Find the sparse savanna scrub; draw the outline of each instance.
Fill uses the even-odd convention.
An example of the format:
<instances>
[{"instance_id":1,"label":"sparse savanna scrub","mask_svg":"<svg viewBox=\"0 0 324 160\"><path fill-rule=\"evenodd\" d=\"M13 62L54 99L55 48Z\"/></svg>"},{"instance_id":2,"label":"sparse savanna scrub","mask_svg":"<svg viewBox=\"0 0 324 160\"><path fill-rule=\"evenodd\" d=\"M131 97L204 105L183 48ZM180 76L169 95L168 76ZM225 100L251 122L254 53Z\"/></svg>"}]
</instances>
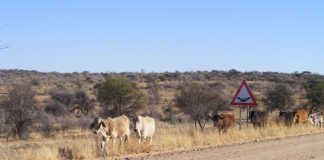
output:
<instances>
[{"instance_id":1,"label":"sparse savanna scrub","mask_svg":"<svg viewBox=\"0 0 324 160\"><path fill-rule=\"evenodd\" d=\"M279 115L273 115L268 118L272 120L263 128L254 128L251 124L239 131L237 126L220 135L217 128L213 127L210 121L211 116L225 111L230 112L238 119L238 109L227 105L234 91L239 85L241 79L246 79L256 96L259 105L252 110L261 110L269 112L290 111L301 108L307 109L311 112L324 112L324 104L322 100L324 96L324 77L304 74L297 75L273 73L242 73L232 70L228 72L213 72L146 74L90 74L86 73L80 74L68 74L50 73L46 74L32 73L40 76L33 78L30 84L16 85L9 84L18 75L24 75L24 71L6 71L0 79L1 84L0 93L4 93L0 97L0 160L14 160L18 159L25 160L102 159L105 155L106 159L130 157L171 151L197 149L205 147L244 143L276 138L324 132L324 129L315 127L309 124L295 125L291 127L275 123ZM104 154L100 152L101 137L93 134L89 129L90 124L94 117L114 117L125 113L131 120L136 115L149 115L155 118L157 122L156 133L153 138L153 145L145 144L139 145L134 131L128 144L121 144L117 143L112 147L111 141L106 145ZM21 76L25 83L29 80ZM244 110L243 119L247 115ZM195 127L195 122L199 123Z\"/></svg>"},{"instance_id":2,"label":"sparse savanna scrub","mask_svg":"<svg viewBox=\"0 0 324 160\"><path fill-rule=\"evenodd\" d=\"M117 142L112 149L111 141L105 149L105 154L106 158L120 158L132 156L139 156L147 154L153 154L159 152L167 152L183 150L197 149L212 146L219 146L233 144L238 144L248 142L256 142L261 140L274 139L284 137L294 136L324 132L324 128L318 128L308 124L300 125L294 125L291 127L275 123L270 123L264 128L254 128L250 125L239 131L237 127L231 129L225 134L219 134L216 128L209 124L207 124L206 128L203 132L199 129L196 129L192 123L187 123L171 124L163 122L158 122L156 134L153 138L153 145L145 144L139 145L134 132L132 134L130 143L121 145ZM35 138L32 137L28 140L12 141L6 142L2 139L1 144L1 150L0 155L2 159L47 160L72 159L80 160L83 159L98 159L103 158L103 154L100 152L99 145L102 138L95 135L89 130L76 129L67 131L64 135L58 132L52 138L43 138L36 133L32 134Z\"/></svg>"}]
</instances>

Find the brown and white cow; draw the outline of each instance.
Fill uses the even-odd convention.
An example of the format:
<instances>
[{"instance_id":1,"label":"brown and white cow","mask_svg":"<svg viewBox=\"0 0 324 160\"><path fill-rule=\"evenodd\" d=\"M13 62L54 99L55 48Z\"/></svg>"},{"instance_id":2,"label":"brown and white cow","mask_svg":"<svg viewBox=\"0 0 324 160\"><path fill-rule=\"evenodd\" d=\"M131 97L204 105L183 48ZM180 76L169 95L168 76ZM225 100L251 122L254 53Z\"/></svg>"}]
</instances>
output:
<instances>
[{"instance_id":1,"label":"brown and white cow","mask_svg":"<svg viewBox=\"0 0 324 160\"><path fill-rule=\"evenodd\" d=\"M297 111L296 109L294 116L293 121L295 124L306 123L308 120L308 111L304 109L298 109Z\"/></svg>"},{"instance_id":2,"label":"brown and white cow","mask_svg":"<svg viewBox=\"0 0 324 160\"><path fill-rule=\"evenodd\" d=\"M90 129L92 129L95 134L102 134L103 138L101 145L101 151L105 150L104 149L105 141L107 141L108 142L111 138L113 142L114 145L116 137L117 138L119 138L121 142L126 142L129 140L130 134L130 120L124 115L121 116L113 118L101 119L103 118L95 118L94 122L91 124Z\"/></svg>"}]
</instances>

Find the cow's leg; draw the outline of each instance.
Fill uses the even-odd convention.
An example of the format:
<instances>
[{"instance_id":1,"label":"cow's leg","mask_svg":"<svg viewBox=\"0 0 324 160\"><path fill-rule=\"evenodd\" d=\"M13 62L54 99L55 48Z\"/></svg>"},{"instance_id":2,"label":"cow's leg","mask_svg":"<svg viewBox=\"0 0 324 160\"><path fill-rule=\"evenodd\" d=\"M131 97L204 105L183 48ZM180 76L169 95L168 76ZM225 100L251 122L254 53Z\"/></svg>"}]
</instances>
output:
<instances>
[{"instance_id":1,"label":"cow's leg","mask_svg":"<svg viewBox=\"0 0 324 160\"><path fill-rule=\"evenodd\" d=\"M141 144L141 141L142 137L140 135L139 138L138 143Z\"/></svg>"},{"instance_id":2,"label":"cow's leg","mask_svg":"<svg viewBox=\"0 0 324 160\"><path fill-rule=\"evenodd\" d=\"M152 143L152 137L154 136L150 136L150 146Z\"/></svg>"},{"instance_id":3,"label":"cow's leg","mask_svg":"<svg viewBox=\"0 0 324 160\"><path fill-rule=\"evenodd\" d=\"M139 139L138 143L141 144L142 135L140 130L136 131L138 132Z\"/></svg>"},{"instance_id":4,"label":"cow's leg","mask_svg":"<svg viewBox=\"0 0 324 160\"><path fill-rule=\"evenodd\" d=\"M122 136L118 139L120 139L120 143L119 146L122 146L123 144L123 136Z\"/></svg>"},{"instance_id":5,"label":"cow's leg","mask_svg":"<svg viewBox=\"0 0 324 160\"><path fill-rule=\"evenodd\" d=\"M104 151L104 147L105 143L106 142L102 141L101 146L101 152L103 152Z\"/></svg>"},{"instance_id":6,"label":"cow's leg","mask_svg":"<svg viewBox=\"0 0 324 160\"><path fill-rule=\"evenodd\" d=\"M105 151L104 150L105 143L106 139L104 136L101 143L101 152Z\"/></svg>"},{"instance_id":7,"label":"cow's leg","mask_svg":"<svg viewBox=\"0 0 324 160\"><path fill-rule=\"evenodd\" d=\"M115 138L117 137L113 138L112 139L112 150L114 148L115 144Z\"/></svg>"},{"instance_id":8,"label":"cow's leg","mask_svg":"<svg viewBox=\"0 0 324 160\"><path fill-rule=\"evenodd\" d=\"M126 143L127 142L128 144L129 140L129 135L125 135L124 143Z\"/></svg>"},{"instance_id":9,"label":"cow's leg","mask_svg":"<svg viewBox=\"0 0 324 160\"><path fill-rule=\"evenodd\" d=\"M318 127L321 127L321 121L319 119L318 123Z\"/></svg>"},{"instance_id":10,"label":"cow's leg","mask_svg":"<svg viewBox=\"0 0 324 160\"><path fill-rule=\"evenodd\" d=\"M223 134L222 133L222 126L218 126L219 135Z\"/></svg>"}]
</instances>

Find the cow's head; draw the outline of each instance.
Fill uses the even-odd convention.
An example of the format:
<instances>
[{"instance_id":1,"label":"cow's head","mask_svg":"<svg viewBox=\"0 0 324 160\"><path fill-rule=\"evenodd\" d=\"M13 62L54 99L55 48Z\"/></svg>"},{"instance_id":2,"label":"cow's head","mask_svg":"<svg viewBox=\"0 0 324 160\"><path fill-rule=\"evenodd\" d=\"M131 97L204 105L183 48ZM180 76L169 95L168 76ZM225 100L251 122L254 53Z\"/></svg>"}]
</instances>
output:
<instances>
[{"instance_id":1,"label":"cow's head","mask_svg":"<svg viewBox=\"0 0 324 160\"><path fill-rule=\"evenodd\" d=\"M218 122L220 120L224 119L224 116L221 114L215 114L212 118L212 119L214 122Z\"/></svg>"},{"instance_id":2,"label":"cow's head","mask_svg":"<svg viewBox=\"0 0 324 160\"><path fill-rule=\"evenodd\" d=\"M313 119L314 116L313 115L309 115L308 120L310 123L314 125L314 117Z\"/></svg>"},{"instance_id":3,"label":"cow's head","mask_svg":"<svg viewBox=\"0 0 324 160\"><path fill-rule=\"evenodd\" d=\"M300 121L300 114L297 114L297 112L294 112L293 117L293 122L295 123L299 123Z\"/></svg>"},{"instance_id":4,"label":"cow's head","mask_svg":"<svg viewBox=\"0 0 324 160\"><path fill-rule=\"evenodd\" d=\"M103 121L102 119L97 117L98 118L95 118L93 122L90 126L90 129L94 132L92 133L97 134L101 132L104 136L106 133L106 125Z\"/></svg>"},{"instance_id":5,"label":"cow's head","mask_svg":"<svg viewBox=\"0 0 324 160\"><path fill-rule=\"evenodd\" d=\"M214 124L215 127L218 123L219 122L224 119L224 116L221 114L215 114L211 119L213 120Z\"/></svg>"},{"instance_id":6,"label":"cow's head","mask_svg":"<svg viewBox=\"0 0 324 160\"><path fill-rule=\"evenodd\" d=\"M143 127L142 124L143 126L142 120L143 122L143 117L141 116L137 116L134 120L134 127L135 125L134 130L136 132L140 132Z\"/></svg>"}]
</instances>

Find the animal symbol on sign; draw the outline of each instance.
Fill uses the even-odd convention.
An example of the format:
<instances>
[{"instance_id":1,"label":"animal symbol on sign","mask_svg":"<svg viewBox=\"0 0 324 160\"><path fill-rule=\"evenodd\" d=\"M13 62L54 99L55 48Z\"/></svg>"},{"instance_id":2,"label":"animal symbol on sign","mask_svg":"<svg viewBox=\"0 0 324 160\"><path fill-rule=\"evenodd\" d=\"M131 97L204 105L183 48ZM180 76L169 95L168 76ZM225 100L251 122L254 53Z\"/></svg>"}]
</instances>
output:
<instances>
[{"instance_id":1,"label":"animal symbol on sign","mask_svg":"<svg viewBox=\"0 0 324 160\"><path fill-rule=\"evenodd\" d=\"M238 98L241 102L245 102L249 100L251 98L249 97L245 98L237 97L237 100Z\"/></svg>"}]
</instances>

